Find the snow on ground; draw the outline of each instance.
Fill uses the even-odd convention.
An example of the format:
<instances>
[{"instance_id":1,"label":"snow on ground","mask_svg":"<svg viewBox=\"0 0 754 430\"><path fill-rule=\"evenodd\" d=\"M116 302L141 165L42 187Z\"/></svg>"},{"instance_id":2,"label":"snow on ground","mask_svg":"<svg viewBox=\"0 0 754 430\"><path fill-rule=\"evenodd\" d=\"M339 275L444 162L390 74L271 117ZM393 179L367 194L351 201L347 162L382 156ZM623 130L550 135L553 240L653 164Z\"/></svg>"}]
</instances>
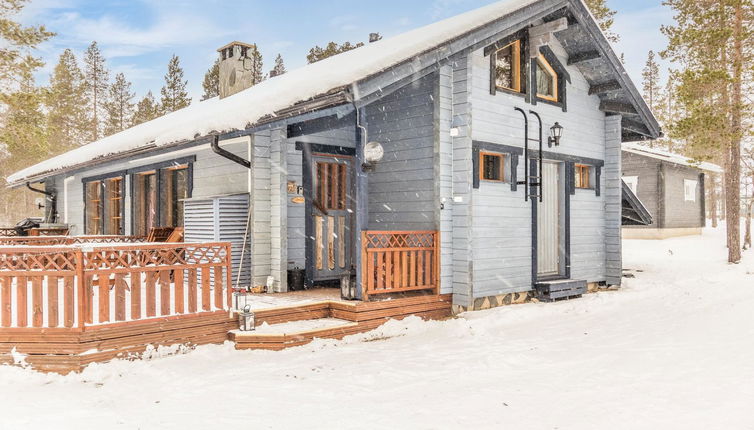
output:
<instances>
[{"instance_id":1,"label":"snow on ground","mask_svg":"<svg viewBox=\"0 0 754 430\"><path fill-rule=\"evenodd\" d=\"M446 322L422 322L415 318L390 323L373 332L337 341L318 341L306 346L279 352L233 350L232 345L206 346L185 354L142 361L122 361L90 366L82 374L63 376L41 374L18 368L0 366L0 428L151 429L226 428L370 428L651 429L754 429L754 258L749 250L742 265L726 265L723 232L708 230L704 236L655 241L626 241L625 267L640 271L619 291L588 295L582 299L552 304L528 304L466 314Z\"/></svg>"}]
</instances>

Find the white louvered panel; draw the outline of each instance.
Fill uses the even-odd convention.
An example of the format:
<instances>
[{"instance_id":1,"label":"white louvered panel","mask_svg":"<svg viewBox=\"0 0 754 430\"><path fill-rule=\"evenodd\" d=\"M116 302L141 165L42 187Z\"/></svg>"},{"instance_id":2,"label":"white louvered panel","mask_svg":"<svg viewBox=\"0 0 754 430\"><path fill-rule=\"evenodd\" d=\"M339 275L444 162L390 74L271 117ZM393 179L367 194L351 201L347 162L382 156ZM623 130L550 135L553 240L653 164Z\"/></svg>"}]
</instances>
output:
<instances>
[{"instance_id":1,"label":"white louvered panel","mask_svg":"<svg viewBox=\"0 0 754 430\"><path fill-rule=\"evenodd\" d=\"M241 261L249 209L249 202L248 195L241 195L221 196L187 200L184 206L185 228L185 242L231 242L231 256L233 271L232 283L235 287ZM243 258L244 262L238 285L244 287L250 285L251 275L251 236L249 236Z\"/></svg>"}]
</instances>

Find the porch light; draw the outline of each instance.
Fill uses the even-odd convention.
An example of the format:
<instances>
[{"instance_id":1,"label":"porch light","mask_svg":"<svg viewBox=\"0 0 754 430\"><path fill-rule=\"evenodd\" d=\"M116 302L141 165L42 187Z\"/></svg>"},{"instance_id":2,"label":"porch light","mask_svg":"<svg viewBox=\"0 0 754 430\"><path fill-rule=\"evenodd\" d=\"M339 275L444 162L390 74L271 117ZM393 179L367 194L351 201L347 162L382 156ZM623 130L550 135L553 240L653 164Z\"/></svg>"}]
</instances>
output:
<instances>
[{"instance_id":1,"label":"porch light","mask_svg":"<svg viewBox=\"0 0 754 430\"><path fill-rule=\"evenodd\" d=\"M364 150L364 159L365 163L362 164L362 168L367 172L373 171L375 164L379 162L383 159L384 155L384 149L382 145L378 142L370 142L365 145Z\"/></svg>"},{"instance_id":2,"label":"porch light","mask_svg":"<svg viewBox=\"0 0 754 430\"><path fill-rule=\"evenodd\" d=\"M548 146L559 146L563 131L563 127L557 122L550 128L551 135L548 139Z\"/></svg>"}]
</instances>

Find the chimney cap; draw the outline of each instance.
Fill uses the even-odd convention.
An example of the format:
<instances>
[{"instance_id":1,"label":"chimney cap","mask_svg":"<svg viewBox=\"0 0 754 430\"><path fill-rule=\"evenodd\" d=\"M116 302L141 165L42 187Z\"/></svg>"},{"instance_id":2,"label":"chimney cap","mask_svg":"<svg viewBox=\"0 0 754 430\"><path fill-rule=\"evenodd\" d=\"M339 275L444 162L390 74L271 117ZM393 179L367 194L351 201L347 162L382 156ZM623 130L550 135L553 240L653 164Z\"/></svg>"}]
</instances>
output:
<instances>
[{"instance_id":1,"label":"chimney cap","mask_svg":"<svg viewBox=\"0 0 754 430\"><path fill-rule=\"evenodd\" d=\"M242 47L251 48L255 45L237 41L233 41L217 49L217 52L220 52L226 49L237 45Z\"/></svg>"}]
</instances>

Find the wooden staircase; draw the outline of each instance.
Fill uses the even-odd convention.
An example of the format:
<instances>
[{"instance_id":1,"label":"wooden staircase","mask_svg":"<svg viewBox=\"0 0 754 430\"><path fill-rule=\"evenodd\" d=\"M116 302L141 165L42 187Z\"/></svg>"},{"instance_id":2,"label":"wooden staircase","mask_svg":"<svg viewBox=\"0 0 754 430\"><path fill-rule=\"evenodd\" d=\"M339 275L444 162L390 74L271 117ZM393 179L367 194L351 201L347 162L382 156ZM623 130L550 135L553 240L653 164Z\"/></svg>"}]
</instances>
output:
<instances>
[{"instance_id":1,"label":"wooden staircase","mask_svg":"<svg viewBox=\"0 0 754 430\"><path fill-rule=\"evenodd\" d=\"M324 301L293 306L259 310L255 311L256 331L247 331L231 330L228 335L229 339L234 342L236 349L255 349L280 350L291 347L304 345L316 338L340 339L348 335L369 331L378 327L391 319L400 319L413 315L426 319L442 319L451 316L451 295L422 295L420 296L371 302Z\"/></svg>"}]
</instances>

